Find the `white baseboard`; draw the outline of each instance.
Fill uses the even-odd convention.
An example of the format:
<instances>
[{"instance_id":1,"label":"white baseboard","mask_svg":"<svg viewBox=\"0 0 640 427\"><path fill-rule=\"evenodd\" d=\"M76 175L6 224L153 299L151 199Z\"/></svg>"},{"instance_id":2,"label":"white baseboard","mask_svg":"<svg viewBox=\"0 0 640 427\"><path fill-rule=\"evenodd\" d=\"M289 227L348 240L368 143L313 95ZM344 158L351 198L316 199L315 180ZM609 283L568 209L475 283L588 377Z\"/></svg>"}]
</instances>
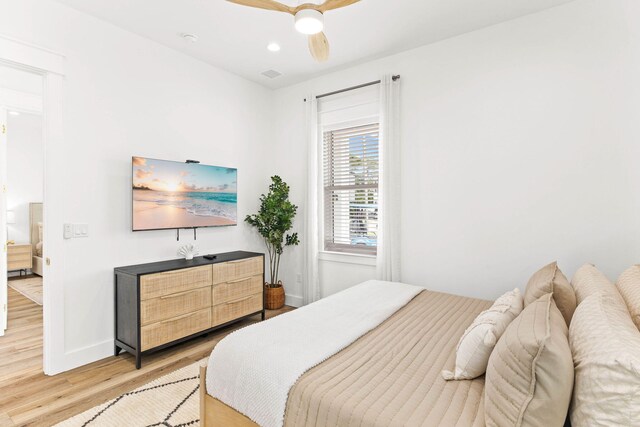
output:
<instances>
[{"instance_id":1,"label":"white baseboard","mask_svg":"<svg viewBox=\"0 0 640 427\"><path fill-rule=\"evenodd\" d=\"M304 305L303 302L303 298L300 296L286 294L285 297L285 304L291 306L296 307L300 307Z\"/></svg>"}]
</instances>

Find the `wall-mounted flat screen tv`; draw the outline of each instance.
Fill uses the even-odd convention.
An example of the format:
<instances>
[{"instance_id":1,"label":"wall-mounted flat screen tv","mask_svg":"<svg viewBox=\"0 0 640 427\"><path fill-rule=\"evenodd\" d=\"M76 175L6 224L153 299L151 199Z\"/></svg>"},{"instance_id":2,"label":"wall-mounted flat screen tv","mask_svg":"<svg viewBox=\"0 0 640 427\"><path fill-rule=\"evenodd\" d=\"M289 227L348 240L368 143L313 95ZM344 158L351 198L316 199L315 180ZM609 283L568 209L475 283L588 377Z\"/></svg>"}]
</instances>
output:
<instances>
[{"instance_id":1,"label":"wall-mounted flat screen tv","mask_svg":"<svg viewBox=\"0 0 640 427\"><path fill-rule=\"evenodd\" d=\"M132 230L137 231L237 225L237 169L232 168L162 160L139 157L132 157L132 187L133 201Z\"/></svg>"}]
</instances>

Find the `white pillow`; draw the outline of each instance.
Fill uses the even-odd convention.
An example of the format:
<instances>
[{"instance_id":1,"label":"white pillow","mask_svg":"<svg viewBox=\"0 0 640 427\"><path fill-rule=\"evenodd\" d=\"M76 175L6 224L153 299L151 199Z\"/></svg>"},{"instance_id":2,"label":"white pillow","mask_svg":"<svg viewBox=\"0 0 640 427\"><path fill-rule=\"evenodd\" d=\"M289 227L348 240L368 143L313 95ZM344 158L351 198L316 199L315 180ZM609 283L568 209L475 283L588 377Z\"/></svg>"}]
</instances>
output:
<instances>
[{"instance_id":1,"label":"white pillow","mask_svg":"<svg viewBox=\"0 0 640 427\"><path fill-rule=\"evenodd\" d=\"M612 292L600 291L585 298L577 308L569 330L569 340L575 367L575 381L570 412L572 426L638 426L640 418L640 333L632 321L626 305Z\"/></svg>"},{"instance_id":2,"label":"white pillow","mask_svg":"<svg viewBox=\"0 0 640 427\"><path fill-rule=\"evenodd\" d=\"M477 378L485 373L491 353L497 342L508 326L523 310L524 302L520 291L516 288L498 298L490 308L480 313L469 327L465 330L456 347L456 359L454 372L443 370L442 375L445 380L463 380Z\"/></svg>"}]
</instances>

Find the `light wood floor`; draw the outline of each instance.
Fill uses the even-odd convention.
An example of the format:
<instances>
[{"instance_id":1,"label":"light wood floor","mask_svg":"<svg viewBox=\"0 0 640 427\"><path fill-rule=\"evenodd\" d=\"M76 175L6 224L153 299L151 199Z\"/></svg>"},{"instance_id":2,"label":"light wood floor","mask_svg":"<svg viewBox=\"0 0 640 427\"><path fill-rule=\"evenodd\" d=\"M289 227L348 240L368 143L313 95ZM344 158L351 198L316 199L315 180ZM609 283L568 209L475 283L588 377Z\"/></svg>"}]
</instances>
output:
<instances>
[{"instance_id":1,"label":"light wood floor","mask_svg":"<svg viewBox=\"0 0 640 427\"><path fill-rule=\"evenodd\" d=\"M231 331L259 320L259 316L186 343L143 357L143 368L136 371L133 357L126 352L118 357L110 357L80 368L54 376L45 376L42 371L42 308L9 287L9 311L8 328L4 337L0 337L0 427L27 426L49 426L118 396L165 374L200 360L208 356L216 343ZM266 312L269 318L293 309L286 306L280 310Z\"/></svg>"}]
</instances>

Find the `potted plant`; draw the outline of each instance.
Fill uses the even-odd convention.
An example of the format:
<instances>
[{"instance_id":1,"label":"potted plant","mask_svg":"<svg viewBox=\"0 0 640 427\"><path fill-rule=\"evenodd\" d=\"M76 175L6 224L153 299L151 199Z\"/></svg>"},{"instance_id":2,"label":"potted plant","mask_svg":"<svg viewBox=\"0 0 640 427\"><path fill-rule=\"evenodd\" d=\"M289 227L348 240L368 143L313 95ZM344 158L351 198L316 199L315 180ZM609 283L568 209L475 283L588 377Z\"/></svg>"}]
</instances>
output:
<instances>
[{"instance_id":1,"label":"potted plant","mask_svg":"<svg viewBox=\"0 0 640 427\"><path fill-rule=\"evenodd\" d=\"M258 213L253 215L247 215L245 221L256 228L259 233L263 238L266 245L270 264L270 282L265 284L265 308L270 309L279 309L284 305L285 294L282 282L278 279L280 260L285 247L299 244L298 233L286 234L292 227L293 220L296 214L298 207L289 201L289 186L278 176L272 176L268 194L262 194L260 198L261 205Z\"/></svg>"}]
</instances>

